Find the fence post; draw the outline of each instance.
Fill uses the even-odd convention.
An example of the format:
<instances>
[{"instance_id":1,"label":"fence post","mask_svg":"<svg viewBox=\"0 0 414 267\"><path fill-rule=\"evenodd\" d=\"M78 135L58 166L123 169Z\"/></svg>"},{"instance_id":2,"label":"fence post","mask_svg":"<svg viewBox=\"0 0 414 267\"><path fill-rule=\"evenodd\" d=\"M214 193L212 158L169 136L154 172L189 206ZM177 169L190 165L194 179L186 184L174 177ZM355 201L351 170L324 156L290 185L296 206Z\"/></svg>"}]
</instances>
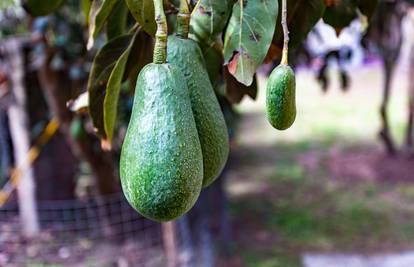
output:
<instances>
[{"instance_id":1,"label":"fence post","mask_svg":"<svg viewBox=\"0 0 414 267\"><path fill-rule=\"evenodd\" d=\"M9 75L11 90L13 97L12 102L8 110L10 133L11 131L15 160L15 165L20 167L23 171L17 189L19 212L24 234L28 237L32 237L39 233L39 224L36 204L34 176L32 168L27 164L28 153L30 149L30 143L29 120L27 113L25 79L25 59L22 48L23 43L22 39L14 38L4 41L3 46L9 66Z\"/></svg>"}]
</instances>

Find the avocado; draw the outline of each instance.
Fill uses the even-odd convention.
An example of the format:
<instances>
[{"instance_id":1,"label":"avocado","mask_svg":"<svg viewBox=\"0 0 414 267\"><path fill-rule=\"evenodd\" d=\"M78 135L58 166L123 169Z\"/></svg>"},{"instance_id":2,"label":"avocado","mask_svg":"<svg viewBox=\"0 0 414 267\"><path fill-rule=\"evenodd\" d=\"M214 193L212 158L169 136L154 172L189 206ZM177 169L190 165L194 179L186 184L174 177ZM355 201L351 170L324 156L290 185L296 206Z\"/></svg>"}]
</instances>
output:
<instances>
[{"instance_id":1,"label":"avocado","mask_svg":"<svg viewBox=\"0 0 414 267\"><path fill-rule=\"evenodd\" d=\"M139 212L147 218L158 221L168 221L177 218L189 210L195 203L202 189L203 173L203 161L201 148L191 106L189 92L183 76L177 68L169 64L157 64L151 63L143 68L138 77L132 113L126 136L122 147L120 163L120 172L122 188L129 203Z\"/></svg>"},{"instance_id":2,"label":"avocado","mask_svg":"<svg viewBox=\"0 0 414 267\"><path fill-rule=\"evenodd\" d=\"M203 154L203 162L204 172L203 187L210 185L219 175L225 166L229 152L229 147L228 132L224 117L210 81L205 65L204 59L201 50L196 42L190 39L185 39L175 36L169 36L168 40L167 59L169 63L179 68L184 75L190 94L191 103Z\"/></svg>"},{"instance_id":3,"label":"avocado","mask_svg":"<svg viewBox=\"0 0 414 267\"><path fill-rule=\"evenodd\" d=\"M286 130L294 123L296 116L296 109L295 92L296 88L295 81L295 75L292 69L287 65L281 64L273 70L268 79L266 97L266 103L267 117L271 125L278 130Z\"/></svg>"}]
</instances>

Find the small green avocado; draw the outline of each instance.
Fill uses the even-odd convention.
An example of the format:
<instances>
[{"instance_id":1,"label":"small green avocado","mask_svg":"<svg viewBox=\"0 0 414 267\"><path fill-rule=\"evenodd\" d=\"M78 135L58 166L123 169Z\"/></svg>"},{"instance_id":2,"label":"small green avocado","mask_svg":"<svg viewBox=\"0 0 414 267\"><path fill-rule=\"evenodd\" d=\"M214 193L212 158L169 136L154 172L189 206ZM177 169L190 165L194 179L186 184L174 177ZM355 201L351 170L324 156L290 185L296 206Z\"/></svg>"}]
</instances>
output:
<instances>
[{"instance_id":1,"label":"small green avocado","mask_svg":"<svg viewBox=\"0 0 414 267\"><path fill-rule=\"evenodd\" d=\"M202 189L203 173L203 161L201 148L192 110L188 87L182 74L177 68L169 64L156 64L152 63L143 68L138 77L132 115L122 149L120 163L120 172L122 187L125 195L130 204L139 212L146 217L158 221L168 221L178 218L190 209L195 203Z\"/></svg>"},{"instance_id":2,"label":"small green avocado","mask_svg":"<svg viewBox=\"0 0 414 267\"><path fill-rule=\"evenodd\" d=\"M296 88L294 71L287 65L280 65L274 69L269 77L267 85L266 101L267 117L271 125L278 130L286 130L294 123L296 116L296 105L295 94Z\"/></svg>"},{"instance_id":3,"label":"small green avocado","mask_svg":"<svg viewBox=\"0 0 414 267\"><path fill-rule=\"evenodd\" d=\"M184 75L189 90L192 107L200 141L203 155L203 162L204 172L203 187L210 185L219 175L226 164L229 152L229 145L228 132L224 117L210 81L201 50L196 42L190 39L185 39L175 36L169 36L168 41L167 59L169 63L179 68Z\"/></svg>"}]
</instances>

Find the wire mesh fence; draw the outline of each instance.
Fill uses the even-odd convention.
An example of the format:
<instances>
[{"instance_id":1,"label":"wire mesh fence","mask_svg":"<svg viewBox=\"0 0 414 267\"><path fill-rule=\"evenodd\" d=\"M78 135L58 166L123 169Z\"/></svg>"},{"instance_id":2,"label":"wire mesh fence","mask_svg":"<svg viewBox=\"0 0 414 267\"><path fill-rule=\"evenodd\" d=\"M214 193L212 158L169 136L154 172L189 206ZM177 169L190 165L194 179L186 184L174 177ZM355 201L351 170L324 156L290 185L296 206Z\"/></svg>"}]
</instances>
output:
<instances>
[{"instance_id":1,"label":"wire mesh fence","mask_svg":"<svg viewBox=\"0 0 414 267\"><path fill-rule=\"evenodd\" d=\"M32 264L60 264L64 266L111 266L115 264L119 266L163 266L164 255L161 228L160 224L147 220L130 207L122 194L116 194L111 196L65 201L38 202L38 209L39 220L42 230L40 235L34 240L27 240L21 234L21 228L18 207L14 204L9 204L0 209L0 266L26 266Z\"/></svg>"}]
</instances>

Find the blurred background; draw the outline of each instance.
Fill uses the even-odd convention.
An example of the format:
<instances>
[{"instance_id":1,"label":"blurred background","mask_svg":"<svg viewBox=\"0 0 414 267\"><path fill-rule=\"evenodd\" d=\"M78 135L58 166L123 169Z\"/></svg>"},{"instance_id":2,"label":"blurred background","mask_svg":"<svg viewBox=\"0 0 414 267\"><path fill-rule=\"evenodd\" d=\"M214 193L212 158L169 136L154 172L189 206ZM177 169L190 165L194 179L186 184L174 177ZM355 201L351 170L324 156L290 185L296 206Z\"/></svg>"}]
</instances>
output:
<instances>
[{"instance_id":1,"label":"blurred background","mask_svg":"<svg viewBox=\"0 0 414 267\"><path fill-rule=\"evenodd\" d=\"M118 132L111 152L103 151L87 115L81 112L85 101L84 91L93 58L87 50L82 18L77 12L77 1L69 1L68 5L48 17L30 18L16 2L1 0L0 10L0 266L172 266L349 267L414 267L414 149L413 145L414 95L414 13L410 5L402 1L381 1L370 26L358 19L340 32L320 21L299 48L292 51L291 60L297 76L297 119L293 127L283 132L274 130L265 119L265 88L268 74L279 62L270 62L258 71L255 86L244 89L250 97L235 94L228 88L227 96L218 96L228 123L231 140L231 154L227 165L219 180L203 192L196 206L186 215L175 222L161 225L143 218L129 206L120 190L117 173L119 152L131 110L133 95L124 84ZM49 46L41 41L46 38L51 41Z\"/></svg>"}]
</instances>

